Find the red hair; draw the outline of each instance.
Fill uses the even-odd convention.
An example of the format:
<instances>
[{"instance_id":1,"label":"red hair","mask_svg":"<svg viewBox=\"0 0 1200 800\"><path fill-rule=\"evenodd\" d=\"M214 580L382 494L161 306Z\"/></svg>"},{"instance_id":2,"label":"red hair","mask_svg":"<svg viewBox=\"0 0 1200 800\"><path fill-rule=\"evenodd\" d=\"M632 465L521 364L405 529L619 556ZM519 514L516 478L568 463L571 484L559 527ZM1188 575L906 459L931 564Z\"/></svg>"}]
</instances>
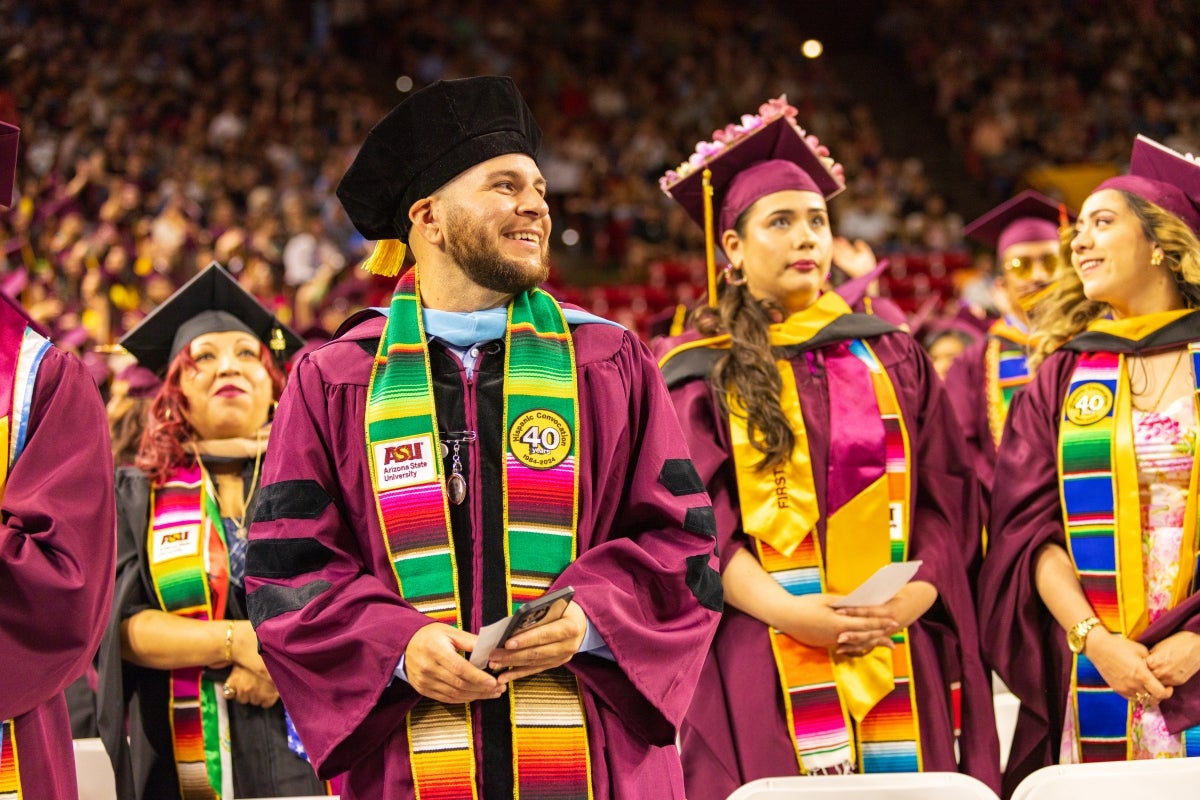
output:
<instances>
[{"instance_id":1,"label":"red hair","mask_svg":"<svg viewBox=\"0 0 1200 800\"><path fill-rule=\"evenodd\" d=\"M190 464L194 457L185 450L184 444L195 439L195 432L182 413L189 407L182 392L180 378L182 371L195 365L189 347L184 347L171 363L161 388L151 402L135 463L153 483L160 483L177 467ZM258 356L271 378L273 399L278 400L286 381L286 375L275 362L268 349L263 345Z\"/></svg>"}]
</instances>

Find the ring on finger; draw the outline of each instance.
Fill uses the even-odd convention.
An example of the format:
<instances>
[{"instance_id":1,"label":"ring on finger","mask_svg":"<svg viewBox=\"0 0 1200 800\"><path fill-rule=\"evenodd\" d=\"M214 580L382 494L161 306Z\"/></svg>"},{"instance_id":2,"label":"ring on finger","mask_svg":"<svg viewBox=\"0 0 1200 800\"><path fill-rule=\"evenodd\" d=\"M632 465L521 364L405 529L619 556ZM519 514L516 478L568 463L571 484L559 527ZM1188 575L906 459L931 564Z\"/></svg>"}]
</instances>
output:
<instances>
[{"instance_id":1,"label":"ring on finger","mask_svg":"<svg viewBox=\"0 0 1200 800\"><path fill-rule=\"evenodd\" d=\"M228 684L225 684L223 690L223 694L225 698L230 699L235 697L238 691L232 686Z\"/></svg>"},{"instance_id":2,"label":"ring on finger","mask_svg":"<svg viewBox=\"0 0 1200 800\"><path fill-rule=\"evenodd\" d=\"M1135 694L1134 700L1139 704L1144 704L1149 698L1149 694L1144 691L1140 691Z\"/></svg>"}]
</instances>

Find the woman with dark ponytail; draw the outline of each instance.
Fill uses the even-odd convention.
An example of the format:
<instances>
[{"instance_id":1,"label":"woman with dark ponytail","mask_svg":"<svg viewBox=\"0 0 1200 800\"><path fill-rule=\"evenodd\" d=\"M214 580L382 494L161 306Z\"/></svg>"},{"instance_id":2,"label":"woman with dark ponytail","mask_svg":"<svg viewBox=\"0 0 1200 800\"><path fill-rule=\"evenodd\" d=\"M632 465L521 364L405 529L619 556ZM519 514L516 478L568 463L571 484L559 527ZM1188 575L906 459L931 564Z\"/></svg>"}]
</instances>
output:
<instances>
[{"instance_id":1,"label":"woman with dark ponytail","mask_svg":"<svg viewBox=\"0 0 1200 800\"><path fill-rule=\"evenodd\" d=\"M780 97L699 145L691 160L663 178L662 187L705 227L710 249L710 307L696 312L693 332L661 344L661 364L699 474L713 500L726 610L680 735L688 798L718 800L749 780L772 776L861 772L963 771L998 789L998 749L988 676L982 664L968 577L981 559L974 481L962 455L951 407L928 357L906 333L873 315L855 313L840 295L822 291L834 250L826 201L844 188L840 165L793 121L796 111ZM901 561L917 571L899 591L838 603L879 569ZM711 250L718 241L729 261L718 289Z\"/></svg>"}]
</instances>

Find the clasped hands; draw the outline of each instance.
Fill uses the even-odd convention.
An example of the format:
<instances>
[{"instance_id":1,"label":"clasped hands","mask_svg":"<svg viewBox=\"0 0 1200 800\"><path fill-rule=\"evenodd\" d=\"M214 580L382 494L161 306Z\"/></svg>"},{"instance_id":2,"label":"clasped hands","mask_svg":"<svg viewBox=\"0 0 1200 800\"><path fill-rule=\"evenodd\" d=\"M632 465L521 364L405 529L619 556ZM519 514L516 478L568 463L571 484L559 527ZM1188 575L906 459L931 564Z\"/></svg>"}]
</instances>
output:
<instances>
[{"instance_id":1,"label":"clasped hands","mask_svg":"<svg viewBox=\"0 0 1200 800\"><path fill-rule=\"evenodd\" d=\"M1178 632L1160 641L1151 648L1122 636L1110 634L1098 626L1088 635L1085 652L1110 687L1124 698L1135 702L1156 704L1172 696L1175 687L1186 683L1200 668L1200 635L1185 631Z\"/></svg>"},{"instance_id":2,"label":"clasped hands","mask_svg":"<svg viewBox=\"0 0 1200 800\"><path fill-rule=\"evenodd\" d=\"M410 684L419 694L444 703L461 703L499 698L512 681L565 664L579 649L587 630L587 619L582 609L572 601L560 619L524 631L508 640L502 649L494 650L489 660L489 669L500 671L498 676L477 668L462 654L473 652L477 635L444 624L431 623L420 628L411 638L405 652L404 670Z\"/></svg>"},{"instance_id":3,"label":"clasped hands","mask_svg":"<svg viewBox=\"0 0 1200 800\"><path fill-rule=\"evenodd\" d=\"M779 627L785 633L805 645L830 649L837 655L852 657L865 655L877 647L895 648L891 636L916 621L931 607L937 597L936 589L929 582L913 581L904 586L889 602L878 606L843 608L833 608L830 604L841 598L838 594L811 594L797 597Z\"/></svg>"},{"instance_id":4,"label":"clasped hands","mask_svg":"<svg viewBox=\"0 0 1200 800\"><path fill-rule=\"evenodd\" d=\"M258 651L258 640L250 622L245 620L234 621L234 635L232 641L232 661L210 665L217 668L231 666L230 674L224 682L226 699L249 705L270 708L279 700L279 694Z\"/></svg>"}]
</instances>

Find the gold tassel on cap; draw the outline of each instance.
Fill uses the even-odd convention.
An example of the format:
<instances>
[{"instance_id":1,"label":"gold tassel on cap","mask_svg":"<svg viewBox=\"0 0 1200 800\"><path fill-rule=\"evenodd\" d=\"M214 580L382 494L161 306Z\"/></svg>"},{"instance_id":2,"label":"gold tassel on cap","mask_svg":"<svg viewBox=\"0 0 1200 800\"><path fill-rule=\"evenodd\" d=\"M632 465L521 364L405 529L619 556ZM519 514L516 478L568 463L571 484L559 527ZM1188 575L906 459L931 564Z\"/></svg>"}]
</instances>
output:
<instances>
[{"instance_id":1,"label":"gold tassel on cap","mask_svg":"<svg viewBox=\"0 0 1200 800\"><path fill-rule=\"evenodd\" d=\"M706 166L702 174L704 213L706 270L708 285L708 304L710 308L716 308L718 304L714 244L713 201L714 191L711 182L712 172Z\"/></svg>"},{"instance_id":2,"label":"gold tassel on cap","mask_svg":"<svg viewBox=\"0 0 1200 800\"><path fill-rule=\"evenodd\" d=\"M287 344L281 328L277 326L272 329L270 336L269 347L277 356L287 349Z\"/></svg>"},{"instance_id":3,"label":"gold tassel on cap","mask_svg":"<svg viewBox=\"0 0 1200 800\"><path fill-rule=\"evenodd\" d=\"M403 265L407 250L406 245L398 239L377 239L373 252L362 264L362 268L372 273L386 277L394 277L398 275Z\"/></svg>"}]
</instances>

